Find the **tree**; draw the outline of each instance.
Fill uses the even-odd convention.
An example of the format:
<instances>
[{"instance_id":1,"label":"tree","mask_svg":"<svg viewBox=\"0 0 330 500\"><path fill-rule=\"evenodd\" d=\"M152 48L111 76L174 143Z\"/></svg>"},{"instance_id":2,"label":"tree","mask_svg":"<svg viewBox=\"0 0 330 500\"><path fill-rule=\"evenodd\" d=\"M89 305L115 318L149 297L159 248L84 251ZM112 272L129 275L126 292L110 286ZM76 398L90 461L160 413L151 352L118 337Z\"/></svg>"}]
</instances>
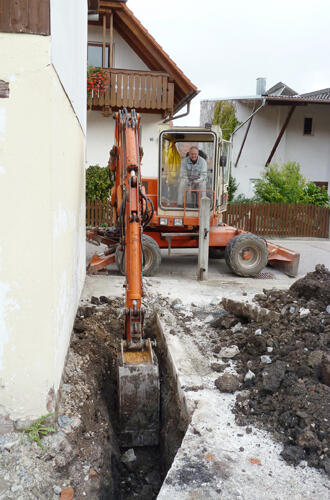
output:
<instances>
[{"instance_id":1,"label":"tree","mask_svg":"<svg viewBox=\"0 0 330 500\"><path fill-rule=\"evenodd\" d=\"M275 164L266 168L261 178L255 181L255 197L256 201L261 202L294 203L312 204L326 206L329 204L329 198L325 188L321 189L312 182L307 182L305 178L300 171L300 165L295 162L289 162L280 166Z\"/></svg>"},{"instance_id":2,"label":"tree","mask_svg":"<svg viewBox=\"0 0 330 500\"><path fill-rule=\"evenodd\" d=\"M234 200L234 196L237 190L239 185L236 179L230 174L229 178L228 193L228 202L233 202Z\"/></svg>"},{"instance_id":3,"label":"tree","mask_svg":"<svg viewBox=\"0 0 330 500\"><path fill-rule=\"evenodd\" d=\"M213 124L218 124L221 128L223 139L229 140L232 134L235 129L240 123L236 117L236 111L234 106L231 101L218 101L215 107L214 114Z\"/></svg>"},{"instance_id":4,"label":"tree","mask_svg":"<svg viewBox=\"0 0 330 500\"><path fill-rule=\"evenodd\" d=\"M86 199L106 201L110 196L110 189L113 184L112 178L110 179L109 175L109 171L108 167L100 167L98 164L93 166L89 166L86 171Z\"/></svg>"}]
</instances>

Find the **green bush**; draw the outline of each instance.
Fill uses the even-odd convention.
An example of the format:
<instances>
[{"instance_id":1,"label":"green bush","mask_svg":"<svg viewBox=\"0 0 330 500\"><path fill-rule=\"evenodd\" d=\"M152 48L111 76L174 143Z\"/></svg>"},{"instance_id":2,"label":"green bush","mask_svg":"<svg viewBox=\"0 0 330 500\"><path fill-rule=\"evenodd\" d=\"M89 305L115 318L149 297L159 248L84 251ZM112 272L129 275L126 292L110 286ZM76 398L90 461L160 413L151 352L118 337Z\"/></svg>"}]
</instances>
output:
<instances>
[{"instance_id":1,"label":"green bush","mask_svg":"<svg viewBox=\"0 0 330 500\"><path fill-rule=\"evenodd\" d=\"M112 177L109 176L110 171L109 171L108 167L100 167L98 164L93 166L89 166L86 171L86 199L105 201L110 198L110 190L113 184Z\"/></svg>"},{"instance_id":2,"label":"green bush","mask_svg":"<svg viewBox=\"0 0 330 500\"><path fill-rule=\"evenodd\" d=\"M311 182L307 182L305 178L300 171L300 165L295 162L289 162L280 166L276 164L265 168L261 178L255 181L255 201L260 202L295 203L312 204L326 206L329 204L329 198L325 189L322 189Z\"/></svg>"}]
</instances>

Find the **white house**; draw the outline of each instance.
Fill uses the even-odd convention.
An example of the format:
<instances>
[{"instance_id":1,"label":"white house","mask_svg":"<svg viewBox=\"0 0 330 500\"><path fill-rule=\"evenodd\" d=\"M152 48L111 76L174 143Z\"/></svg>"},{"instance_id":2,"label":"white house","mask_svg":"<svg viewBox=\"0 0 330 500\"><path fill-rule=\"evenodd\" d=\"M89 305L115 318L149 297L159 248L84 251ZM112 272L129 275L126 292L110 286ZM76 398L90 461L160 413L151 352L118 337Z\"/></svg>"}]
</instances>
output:
<instances>
[{"instance_id":1,"label":"white house","mask_svg":"<svg viewBox=\"0 0 330 500\"><path fill-rule=\"evenodd\" d=\"M236 178L239 183L238 192L250 197L253 195L253 184L255 179L259 177L267 164L295 161L300 164L302 173L308 180L327 187L330 194L330 88L304 94L299 94L281 81L267 91L265 89L265 79L257 79L257 91L255 96L221 98L201 101L201 124L213 120L215 106L218 101L231 101L234 105L237 118L242 124L233 135L232 175Z\"/></svg>"},{"instance_id":2,"label":"white house","mask_svg":"<svg viewBox=\"0 0 330 500\"><path fill-rule=\"evenodd\" d=\"M87 0L41 0L37 2L3 0L0 5L0 224L1 231L0 252L0 431L11 428L13 421L38 417L53 409L60 382L73 323L85 276L85 202L86 84Z\"/></svg>"},{"instance_id":3,"label":"white house","mask_svg":"<svg viewBox=\"0 0 330 500\"><path fill-rule=\"evenodd\" d=\"M177 66L126 5L126 0L105 1L90 0L88 30L88 65L102 67L110 78L110 86L103 95L94 94L91 100L88 115L87 152L87 165L95 165L106 166L109 158L109 153L114 141L114 126L113 113L121 107L134 108L141 114L142 132L142 145L144 152L142 163L142 172L144 176L158 176L158 125L165 119L170 117L185 107L199 91Z\"/></svg>"}]
</instances>

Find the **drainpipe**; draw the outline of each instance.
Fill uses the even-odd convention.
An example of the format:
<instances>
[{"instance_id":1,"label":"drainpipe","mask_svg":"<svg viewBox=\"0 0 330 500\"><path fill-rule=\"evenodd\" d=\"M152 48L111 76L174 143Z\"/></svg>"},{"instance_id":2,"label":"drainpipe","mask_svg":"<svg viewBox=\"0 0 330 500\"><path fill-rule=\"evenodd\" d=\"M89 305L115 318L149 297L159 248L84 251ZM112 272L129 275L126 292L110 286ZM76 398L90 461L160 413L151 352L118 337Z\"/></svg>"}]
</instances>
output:
<instances>
[{"instance_id":1,"label":"drainpipe","mask_svg":"<svg viewBox=\"0 0 330 500\"><path fill-rule=\"evenodd\" d=\"M176 119L184 117L188 115L189 115L190 111L190 107L191 101L188 101L187 106L187 110L186 112L176 116L167 118L168 119L163 120L163 123L168 123L166 122L172 121Z\"/></svg>"}]
</instances>

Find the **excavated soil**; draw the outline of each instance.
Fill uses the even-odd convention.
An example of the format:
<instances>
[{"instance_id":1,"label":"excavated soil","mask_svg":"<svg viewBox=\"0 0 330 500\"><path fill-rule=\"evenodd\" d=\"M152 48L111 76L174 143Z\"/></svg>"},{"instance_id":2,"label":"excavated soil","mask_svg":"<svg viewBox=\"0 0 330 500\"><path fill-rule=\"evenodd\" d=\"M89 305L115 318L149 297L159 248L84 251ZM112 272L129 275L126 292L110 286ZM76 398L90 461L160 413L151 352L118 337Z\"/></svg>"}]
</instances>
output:
<instances>
[{"instance_id":1,"label":"excavated soil","mask_svg":"<svg viewBox=\"0 0 330 500\"><path fill-rule=\"evenodd\" d=\"M233 361L238 377L228 375L231 392L239 388L244 390L238 394L234 410L237 422L241 425L256 424L272 432L283 444L282 457L291 464L297 464L303 460L310 466L322 468L330 475L330 272L320 264L315 270L296 282L287 291L265 290L253 298L258 305L273 312L261 320L227 314L214 325L218 335L215 349L219 351L225 347L233 348L233 343L237 348L237 354L233 356ZM222 390L228 390L225 385L228 381L220 377L217 386Z\"/></svg>"},{"instance_id":2,"label":"excavated soil","mask_svg":"<svg viewBox=\"0 0 330 500\"><path fill-rule=\"evenodd\" d=\"M30 442L26 436L23 442L21 433L13 432L0 436L0 498L20 500L34 499L53 500L60 499L91 500L129 500L133 499L148 500L155 499L184 435L187 423L181 419L175 388L162 346L157 346L161 380L161 426L160 445L156 447L137 447L129 450L120 448L117 436L119 432L118 420L117 361L123 327L124 302L122 298L111 299L103 297L92 297L90 301L82 301L77 313L61 384L60 395L55 414L46 421L57 430L42 439L43 449ZM146 331L155 334L153 301L146 297Z\"/></svg>"}]
</instances>

